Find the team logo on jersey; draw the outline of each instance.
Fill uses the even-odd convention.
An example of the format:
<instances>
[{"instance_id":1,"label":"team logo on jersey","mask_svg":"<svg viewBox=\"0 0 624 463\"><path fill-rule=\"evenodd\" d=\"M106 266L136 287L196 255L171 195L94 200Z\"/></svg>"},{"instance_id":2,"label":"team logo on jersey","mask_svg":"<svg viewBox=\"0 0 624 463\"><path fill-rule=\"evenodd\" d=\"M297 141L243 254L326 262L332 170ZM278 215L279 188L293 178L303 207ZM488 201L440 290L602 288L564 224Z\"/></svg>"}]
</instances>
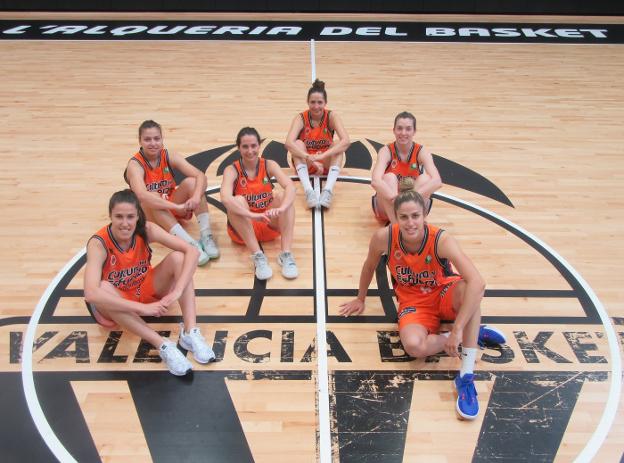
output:
<instances>
[{"instance_id":1,"label":"team logo on jersey","mask_svg":"<svg viewBox=\"0 0 624 463\"><path fill-rule=\"evenodd\" d=\"M267 178L266 175L263 179L263 184L268 184L269 182L268 176Z\"/></svg>"},{"instance_id":2,"label":"team logo on jersey","mask_svg":"<svg viewBox=\"0 0 624 463\"><path fill-rule=\"evenodd\" d=\"M411 169L416 169L418 168L418 164L414 162L414 164L413 162L410 166Z\"/></svg>"},{"instance_id":3,"label":"team logo on jersey","mask_svg":"<svg viewBox=\"0 0 624 463\"><path fill-rule=\"evenodd\" d=\"M168 174L170 171L168 167L165 167L163 171L165 174Z\"/></svg>"},{"instance_id":4,"label":"team logo on jersey","mask_svg":"<svg viewBox=\"0 0 624 463\"><path fill-rule=\"evenodd\" d=\"M391 162L391 168L396 168L398 163L399 162L395 159L394 158Z\"/></svg>"},{"instance_id":5,"label":"team logo on jersey","mask_svg":"<svg viewBox=\"0 0 624 463\"><path fill-rule=\"evenodd\" d=\"M115 255L113 253L110 257L110 264L111 266L115 266L116 264L116 260L117 260ZM112 250L111 251L112 253Z\"/></svg>"},{"instance_id":6,"label":"team logo on jersey","mask_svg":"<svg viewBox=\"0 0 624 463\"><path fill-rule=\"evenodd\" d=\"M247 182L246 178L242 178L240 181L240 183L241 187L245 188L247 186Z\"/></svg>"},{"instance_id":7,"label":"team logo on jersey","mask_svg":"<svg viewBox=\"0 0 624 463\"><path fill-rule=\"evenodd\" d=\"M400 260L402 257L402 253L398 248L396 251L395 249L394 257L396 260Z\"/></svg>"},{"instance_id":8,"label":"team logo on jersey","mask_svg":"<svg viewBox=\"0 0 624 463\"><path fill-rule=\"evenodd\" d=\"M432 259L433 258L429 255L427 255L425 259L425 263L427 264L431 263Z\"/></svg>"}]
</instances>

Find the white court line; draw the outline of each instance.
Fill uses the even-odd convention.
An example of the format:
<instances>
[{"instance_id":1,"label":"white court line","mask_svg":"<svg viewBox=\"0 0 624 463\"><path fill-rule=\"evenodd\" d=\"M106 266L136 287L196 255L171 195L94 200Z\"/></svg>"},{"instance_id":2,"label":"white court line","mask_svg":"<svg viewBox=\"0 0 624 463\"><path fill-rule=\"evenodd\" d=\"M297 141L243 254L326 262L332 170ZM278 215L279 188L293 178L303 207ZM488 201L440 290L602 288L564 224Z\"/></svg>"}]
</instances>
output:
<instances>
[{"instance_id":1,"label":"white court line","mask_svg":"<svg viewBox=\"0 0 624 463\"><path fill-rule=\"evenodd\" d=\"M317 376L318 406L319 436L319 459L321 463L328 463L332 462L329 398L328 363L326 333L326 293L325 288L326 282L323 232L321 206L314 209L314 251L315 273L316 323ZM318 196L320 192L320 180L318 176L314 176L314 188Z\"/></svg>"},{"instance_id":2,"label":"white court line","mask_svg":"<svg viewBox=\"0 0 624 463\"><path fill-rule=\"evenodd\" d=\"M35 389L32 365L32 356L34 345L34 338L39 321L43 311L53 291L58 285L60 281L76 263L80 259L86 254L86 248L82 248L63 268L50 283L41 297L30 319L25 335L23 344L22 365L22 378L23 388L27 405L34 423L41 436L56 458L63 463L76 461L60 441L53 431L43 412Z\"/></svg>"},{"instance_id":3,"label":"white court line","mask_svg":"<svg viewBox=\"0 0 624 463\"><path fill-rule=\"evenodd\" d=\"M317 206L314 211L314 252L315 272L316 326L317 374L318 413L319 431L319 462L324 463L332 462L330 420L329 399L328 364L326 332L325 275L324 245L321 207ZM313 38L310 42L311 82L316 81L315 45ZM314 176L314 188L318 198L320 193L320 180L319 176Z\"/></svg>"}]
</instances>

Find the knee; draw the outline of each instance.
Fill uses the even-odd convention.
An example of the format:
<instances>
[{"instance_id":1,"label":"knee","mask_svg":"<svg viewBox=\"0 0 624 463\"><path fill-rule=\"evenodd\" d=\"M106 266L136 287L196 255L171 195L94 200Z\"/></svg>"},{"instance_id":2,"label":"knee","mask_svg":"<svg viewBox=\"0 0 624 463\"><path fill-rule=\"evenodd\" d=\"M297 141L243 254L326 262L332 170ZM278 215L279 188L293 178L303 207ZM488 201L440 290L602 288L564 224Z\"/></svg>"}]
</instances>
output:
<instances>
[{"instance_id":1,"label":"knee","mask_svg":"<svg viewBox=\"0 0 624 463\"><path fill-rule=\"evenodd\" d=\"M420 358L425 357L428 355L425 349L424 342L420 339L408 339L402 342L404 351L411 357L416 358Z\"/></svg>"},{"instance_id":2,"label":"knee","mask_svg":"<svg viewBox=\"0 0 624 463\"><path fill-rule=\"evenodd\" d=\"M193 177L187 177L179 184L178 188L180 188L184 190L185 191L190 191L190 192L194 191L195 187L195 178Z\"/></svg>"}]
</instances>

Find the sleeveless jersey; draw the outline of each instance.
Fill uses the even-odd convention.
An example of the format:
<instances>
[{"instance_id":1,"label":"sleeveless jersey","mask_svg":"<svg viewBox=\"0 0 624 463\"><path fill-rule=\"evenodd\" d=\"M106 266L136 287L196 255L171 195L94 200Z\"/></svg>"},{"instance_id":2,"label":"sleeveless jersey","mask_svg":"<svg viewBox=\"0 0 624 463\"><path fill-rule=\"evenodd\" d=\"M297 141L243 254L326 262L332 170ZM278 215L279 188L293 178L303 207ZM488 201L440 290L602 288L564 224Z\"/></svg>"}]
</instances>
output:
<instances>
[{"instance_id":1,"label":"sleeveless jersey","mask_svg":"<svg viewBox=\"0 0 624 463\"><path fill-rule=\"evenodd\" d=\"M418 156L423 146L416 143L414 143L410 151L408 158L406 162L400 160L398 150L396 146L396 141L387 145L391 154L391 159L386 168L384 173L394 173L399 180L404 177L411 177L415 179L421 174L422 168L418 161Z\"/></svg>"},{"instance_id":2,"label":"sleeveless jersey","mask_svg":"<svg viewBox=\"0 0 624 463\"><path fill-rule=\"evenodd\" d=\"M259 158L254 179L250 179L242 164L242 158L232 163L237 172L237 177L234 183L233 194L244 196L247 201L249 207L252 212L263 212L269 207L273 200L273 187L266 169L266 160L263 158Z\"/></svg>"},{"instance_id":3,"label":"sleeveless jersey","mask_svg":"<svg viewBox=\"0 0 624 463\"><path fill-rule=\"evenodd\" d=\"M172 194L176 186L172 170L169 163L168 151L163 148L160 153L160 156L156 167L152 167L143 154L142 149L131 158L131 161L136 161L142 166L144 173L144 181L147 191L152 192L157 192L166 199ZM127 183L128 182L126 174L123 175Z\"/></svg>"},{"instance_id":4,"label":"sleeveless jersey","mask_svg":"<svg viewBox=\"0 0 624 463\"><path fill-rule=\"evenodd\" d=\"M330 110L324 110L319 126L312 128L309 111L308 109L300 114L303 121L304 126L297 138L303 141L309 154L315 154L327 151L333 142L334 131L329 128Z\"/></svg>"},{"instance_id":5,"label":"sleeveless jersey","mask_svg":"<svg viewBox=\"0 0 624 463\"><path fill-rule=\"evenodd\" d=\"M388 246L388 259L387 264L393 280L395 292L400 304L405 301L417 299L425 300L437 297L437 289L448 282L448 277L455 275L449 261L438 256L437 249L438 241L444 230L425 223L423 243L418 251L412 254L406 251L402 243L398 224L393 224L391 228Z\"/></svg>"},{"instance_id":6,"label":"sleeveless jersey","mask_svg":"<svg viewBox=\"0 0 624 463\"><path fill-rule=\"evenodd\" d=\"M99 230L92 238L98 239L105 247L107 254L106 260L102 269L102 280L109 282L122 292L129 292L139 287L144 280L147 274L152 269L150 261L152 253L151 249L145 242L142 237L136 234L133 237L130 247L124 251L116 241L112 233L110 224Z\"/></svg>"}]
</instances>

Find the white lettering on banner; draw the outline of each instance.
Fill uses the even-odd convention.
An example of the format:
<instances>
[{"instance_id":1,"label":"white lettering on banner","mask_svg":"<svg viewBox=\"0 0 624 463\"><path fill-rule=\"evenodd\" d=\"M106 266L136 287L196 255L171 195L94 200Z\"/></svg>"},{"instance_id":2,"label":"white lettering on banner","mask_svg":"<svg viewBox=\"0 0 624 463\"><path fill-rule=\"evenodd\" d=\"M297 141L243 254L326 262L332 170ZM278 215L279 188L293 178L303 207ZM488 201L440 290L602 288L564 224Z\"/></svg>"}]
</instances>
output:
<instances>
[{"instance_id":1,"label":"white lettering on banner","mask_svg":"<svg viewBox=\"0 0 624 463\"><path fill-rule=\"evenodd\" d=\"M268 28L266 27L268 26L258 26L249 32L249 35L258 35Z\"/></svg>"},{"instance_id":2,"label":"white lettering on banner","mask_svg":"<svg viewBox=\"0 0 624 463\"><path fill-rule=\"evenodd\" d=\"M526 28L521 28L522 32L524 33L526 37L538 37L538 36L550 38L557 37L554 35L549 34L550 28L543 28L535 30L534 29Z\"/></svg>"},{"instance_id":3,"label":"white lettering on banner","mask_svg":"<svg viewBox=\"0 0 624 463\"><path fill-rule=\"evenodd\" d=\"M25 30L31 27L30 25L20 25L4 31L1 33L6 34L22 34L26 31Z\"/></svg>"},{"instance_id":4,"label":"white lettering on banner","mask_svg":"<svg viewBox=\"0 0 624 463\"><path fill-rule=\"evenodd\" d=\"M379 36L381 31L381 27L361 27L356 30L356 35L369 36Z\"/></svg>"},{"instance_id":5,"label":"white lettering on banner","mask_svg":"<svg viewBox=\"0 0 624 463\"><path fill-rule=\"evenodd\" d=\"M242 35L245 31L249 30L249 27L245 26L222 26L213 33L216 35L220 35L224 34L229 33L237 35Z\"/></svg>"},{"instance_id":6,"label":"white lettering on banner","mask_svg":"<svg viewBox=\"0 0 624 463\"><path fill-rule=\"evenodd\" d=\"M164 35L168 34L171 35L176 34L180 32L185 29L186 29L187 26L175 26L168 30L167 29L168 26L157 26L148 30L148 34L156 34L154 35L160 34Z\"/></svg>"},{"instance_id":7,"label":"white lettering on banner","mask_svg":"<svg viewBox=\"0 0 624 463\"><path fill-rule=\"evenodd\" d=\"M482 36L490 36L490 32L486 29L482 28L460 28L459 31L459 35L462 36L469 36L473 35Z\"/></svg>"},{"instance_id":8,"label":"white lettering on banner","mask_svg":"<svg viewBox=\"0 0 624 463\"><path fill-rule=\"evenodd\" d=\"M608 29L579 29L579 31L584 32L588 32L593 36L597 38L607 38L606 34L607 30Z\"/></svg>"},{"instance_id":9,"label":"white lettering on banner","mask_svg":"<svg viewBox=\"0 0 624 463\"><path fill-rule=\"evenodd\" d=\"M66 26L50 26L47 30L42 33L47 34L53 34L57 33L68 34L73 34L84 30L89 27L82 25L68 25Z\"/></svg>"},{"instance_id":10,"label":"white lettering on banner","mask_svg":"<svg viewBox=\"0 0 624 463\"><path fill-rule=\"evenodd\" d=\"M106 32L107 26L103 25L99 25L90 28L84 31L84 34L94 35L98 35L105 34Z\"/></svg>"},{"instance_id":11,"label":"white lettering on banner","mask_svg":"<svg viewBox=\"0 0 624 463\"><path fill-rule=\"evenodd\" d=\"M492 31L496 37L518 37L522 35L521 33L516 30L518 29L510 28L493 28Z\"/></svg>"},{"instance_id":12,"label":"white lettering on banner","mask_svg":"<svg viewBox=\"0 0 624 463\"><path fill-rule=\"evenodd\" d=\"M216 28L216 26L203 25L201 26L195 26L191 27L184 31L185 34L207 34Z\"/></svg>"},{"instance_id":13,"label":"white lettering on banner","mask_svg":"<svg viewBox=\"0 0 624 463\"><path fill-rule=\"evenodd\" d=\"M387 27L385 30L385 35L392 36L407 36L407 33L403 32L397 32L398 27Z\"/></svg>"},{"instance_id":14,"label":"white lettering on banner","mask_svg":"<svg viewBox=\"0 0 624 463\"><path fill-rule=\"evenodd\" d=\"M426 36L442 37L455 36L456 34L454 29L452 28L428 28L430 27L426 28Z\"/></svg>"},{"instance_id":15,"label":"white lettering on banner","mask_svg":"<svg viewBox=\"0 0 624 463\"><path fill-rule=\"evenodd\" d=\"M111 29L111 34L115 36L122 36L130 34L134 34L146 31L148 28L145 26L121 26L123 27L118 27L112 30Z\"/></svg>"},{"instance_id":16,"label":"white lettering on banner","mask_svg":"<svg viewBox=\"0 0 624 463\"><path fill-rule=\"evenodd\" d=\"M566 38L575 39L584 38L588 36L587 34L596 38L607 38L607 29L577 29L559 28L555 29L547 28L541 28L537 29L529 28L494 28L490 29L486 28L467 27L457 29L445 27L428 27L426 30L426 36L431 37L450 37L458 35L462 37L478 36L481 37L520 37L535 38L539 37L548 38Z\"/></svg>"},{"instance_id":17,"label":"white lettering on banner","mask_svg":"<svg viewBox=\"0 0 624 463\"><path fill-rule=\"evenodd\" d=\"M279 27L274 27L270 29L267 33L267 35L274 35L283 34L281 33L288 35L297 35L302 29L301 27L283 26L277 26Z\"/></svg>"},{"instance_id":18,"label":"white lettering on banner","mask_svg":"<svg viewBox=\"0 0 624 463\"><path fill-rule=\"evenodd\" d=\"M322 36L349 35L352 31L352 29L348 27L324 27L320 34Z\"/></svg>"},{"instance_id":19,"label":"white lettering on banner","mask_svg":"<svg viewBox=\"0 0 624 463\"><path fill-rule=\"evenodd\" d=\"M152 24L144 25L130 24L121 26L101 24L66 24L62 25L52 24L35 25L25 24L8 26L0 33L7 38L24 34L34 26L45 36L63 35L90 36L110 36L119 37L136 34L179 36L190 35L210 35L237 39L241 36L297 36L304 31L304 26L256 25L214 25L191 22L190 24ZM433 26L424 28L425 38L454 37L456 41L461 39L478 41L482 38L500 38L537 39L541 41L576 41L584 39L607 39L609 30L604 28L578 27L550 27L543 25L532 27L508 27L504 26L486 27L480 24L468 24L462 27ZM330 37L374 38L384 36L389 38L398 37L406 37L411 34L399 30L402 26L369 25L360 26L347 23L352 26L323 26L318 34L308 29L306 36L316 35L319 39ZM423 38L420 26L412 31L414 41ZM414 23L410 27L417 27Z\"/></svg>"}]
</instances>

